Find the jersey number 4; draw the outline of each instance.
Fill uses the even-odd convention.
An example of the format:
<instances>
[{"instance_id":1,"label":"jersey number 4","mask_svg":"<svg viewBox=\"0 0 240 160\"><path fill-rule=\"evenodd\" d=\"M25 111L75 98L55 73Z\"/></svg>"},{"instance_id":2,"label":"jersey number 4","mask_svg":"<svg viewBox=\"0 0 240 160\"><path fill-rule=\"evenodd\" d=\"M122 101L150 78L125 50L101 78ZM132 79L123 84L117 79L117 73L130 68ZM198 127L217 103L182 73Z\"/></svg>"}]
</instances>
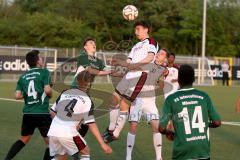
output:
<instances>
[{"instance_id":1,"label":"jersey number 4","mask_svg":"<svg viewBox=\"0 0 240 160\"><path fill-rule=\"evenodd\" d=\"M34 81L32 79L29 83L28 88L28 97L33 97L33 99L37 99L37 93L35 89Z\"/></svg>"},{"instance_id":2,"label":"jersey number 4","mask_svg":"<svg viewBox=\"0 0 240 160\"><path fill-rule=\"evenodd\" d=\"M66 106L64 110L65 111L67 112L66 116L68 117L72 117L72 115L74 111L75 110L73 110L77 102L77 99L72 99Z\"/></svg>"},{"instance_id":3,"label":"jersey number 4","mask_svg":"<svg viewBox=\"0 0 240 160\"><path fill-rule=\"evenodd\" d=\"M202 111L202 107L200 106L196 106L194 110L193 116L192 118L192 122L190 126L190 122L189 115L187 107L184 107L182 111L183 112L178 113L178 117L181 118L183 118L185 131L185 134L190 134L192 133L191 128L193 129L197 128L199 131L199 133L204 133L204 129L206 125L205 124L203 120Z\"/></svg>"}]
</instances>

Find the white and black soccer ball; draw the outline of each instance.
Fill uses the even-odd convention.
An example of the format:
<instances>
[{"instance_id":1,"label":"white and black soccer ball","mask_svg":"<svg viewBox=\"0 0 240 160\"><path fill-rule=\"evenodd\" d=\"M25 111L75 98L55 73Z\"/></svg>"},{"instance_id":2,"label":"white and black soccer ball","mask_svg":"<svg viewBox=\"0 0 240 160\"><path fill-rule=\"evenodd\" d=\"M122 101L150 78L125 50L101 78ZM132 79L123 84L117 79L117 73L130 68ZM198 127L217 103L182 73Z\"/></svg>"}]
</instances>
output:
<instances>
[{"instance_id":1,"label":"white and black soccer ball","mask_svg":"<svg viewBox=\"0 0 240 160\"><path fill-rule=\"evenodd\" d=\"M124 18L129 21L135 20L138 16L138 10L135 6L131 5L126 5L128 6L125 6L122 12Z\"/></svg>"}]
</instances>

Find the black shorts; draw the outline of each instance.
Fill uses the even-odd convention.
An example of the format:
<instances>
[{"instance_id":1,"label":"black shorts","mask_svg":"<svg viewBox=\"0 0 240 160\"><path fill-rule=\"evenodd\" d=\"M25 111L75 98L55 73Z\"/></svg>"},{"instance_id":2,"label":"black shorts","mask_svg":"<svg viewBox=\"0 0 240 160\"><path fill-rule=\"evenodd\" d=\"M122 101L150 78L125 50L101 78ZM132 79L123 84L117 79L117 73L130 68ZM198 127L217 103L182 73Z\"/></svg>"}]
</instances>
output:
<instances>
[{"instance_id":1,"label":"black shorts","mask_svg":"<svg viewBox=\"0 0 240 160\"><path fill-rule=\"evenodd\" d=\"M22 122L21 135L24 136L33 135L35 128L38 128L39 132L41 133L42 137L47 137L47 134L51 124L52 120L50 114L24 114L23 117Z\"/></svg>"}]
</instances>

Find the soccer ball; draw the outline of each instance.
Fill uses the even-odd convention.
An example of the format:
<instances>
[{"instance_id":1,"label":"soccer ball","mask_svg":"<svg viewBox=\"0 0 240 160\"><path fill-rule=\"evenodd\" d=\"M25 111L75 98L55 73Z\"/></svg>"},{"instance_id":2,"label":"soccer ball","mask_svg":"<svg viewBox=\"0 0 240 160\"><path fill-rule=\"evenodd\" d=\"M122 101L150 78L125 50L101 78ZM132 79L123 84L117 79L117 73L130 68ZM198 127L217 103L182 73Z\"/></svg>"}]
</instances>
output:
<instances>
[{"instance_id":1,"label":"soccer ball","mask_svg":"<svg viewBox=\"0 0 240 160\"><path fill-rule=\"evenodd\" d=\"M128 6L125 6L122 12L123 16L125 19L130 21L135 20L138 16L138 10L135 6L131 5L126 5Z\"/></svg>"}]
</instances>

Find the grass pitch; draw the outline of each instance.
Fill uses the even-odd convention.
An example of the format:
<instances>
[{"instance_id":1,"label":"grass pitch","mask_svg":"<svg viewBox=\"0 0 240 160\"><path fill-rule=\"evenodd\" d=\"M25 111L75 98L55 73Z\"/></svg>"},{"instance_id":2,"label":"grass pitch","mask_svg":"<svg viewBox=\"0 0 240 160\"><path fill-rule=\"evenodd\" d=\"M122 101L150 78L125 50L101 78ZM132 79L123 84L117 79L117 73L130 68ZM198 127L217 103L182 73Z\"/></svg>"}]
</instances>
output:
<instances>
[{"instance_id":1,"label":"grass pitch","mask_svg":"<svg viewBox=\"0 0 240 160\"><path fill-rule=\"evenodd\" d=\"M23 103L6 100L0 100L0 127L1 125L0 134L0 159L4 159L5 155L12 144L19 138L22 118L22 109ZM219 128L210 130L211 144L211 159L216 160L234 160L239 159L240 153L240 126L227 125L223 125ZM221 116L222 121L233 122L240 122L240 115L235 113L235 105L238 95L240 95L240 87L225 87L218 86L214 87L196 87L207 92L211 98ZM154 149L152 139L151 127L144 122L140 122L133 152L133 159L138 160L151 160L155 159ZM128 127L127 123L124 130L121 135L121 139L110 144L114 151L112 155L106 156L102 151L90 132L87 136L86 139L91 150L91 159L96 160L121 160L125 159L126 142L126 138ZM45 145L37 129L31 140L19 154L14 158L17 160L41 160L44 153ZM0 98L13 98L16 83L0 82ZM162 152L164 160L169 160L171 157L172 143L168 141L163 136L163 148ZM100 130L102 133L108 124L108 113L96 119ZM96 85L95 88L111 93L113 90L112 86L108 85ZM157 100L157 105L161 113L163 100L161 95ZM94 99L95 106L102 102L98 99ZM56 93L52 101L56 99Z\"/></svg>"}]
</instances>

